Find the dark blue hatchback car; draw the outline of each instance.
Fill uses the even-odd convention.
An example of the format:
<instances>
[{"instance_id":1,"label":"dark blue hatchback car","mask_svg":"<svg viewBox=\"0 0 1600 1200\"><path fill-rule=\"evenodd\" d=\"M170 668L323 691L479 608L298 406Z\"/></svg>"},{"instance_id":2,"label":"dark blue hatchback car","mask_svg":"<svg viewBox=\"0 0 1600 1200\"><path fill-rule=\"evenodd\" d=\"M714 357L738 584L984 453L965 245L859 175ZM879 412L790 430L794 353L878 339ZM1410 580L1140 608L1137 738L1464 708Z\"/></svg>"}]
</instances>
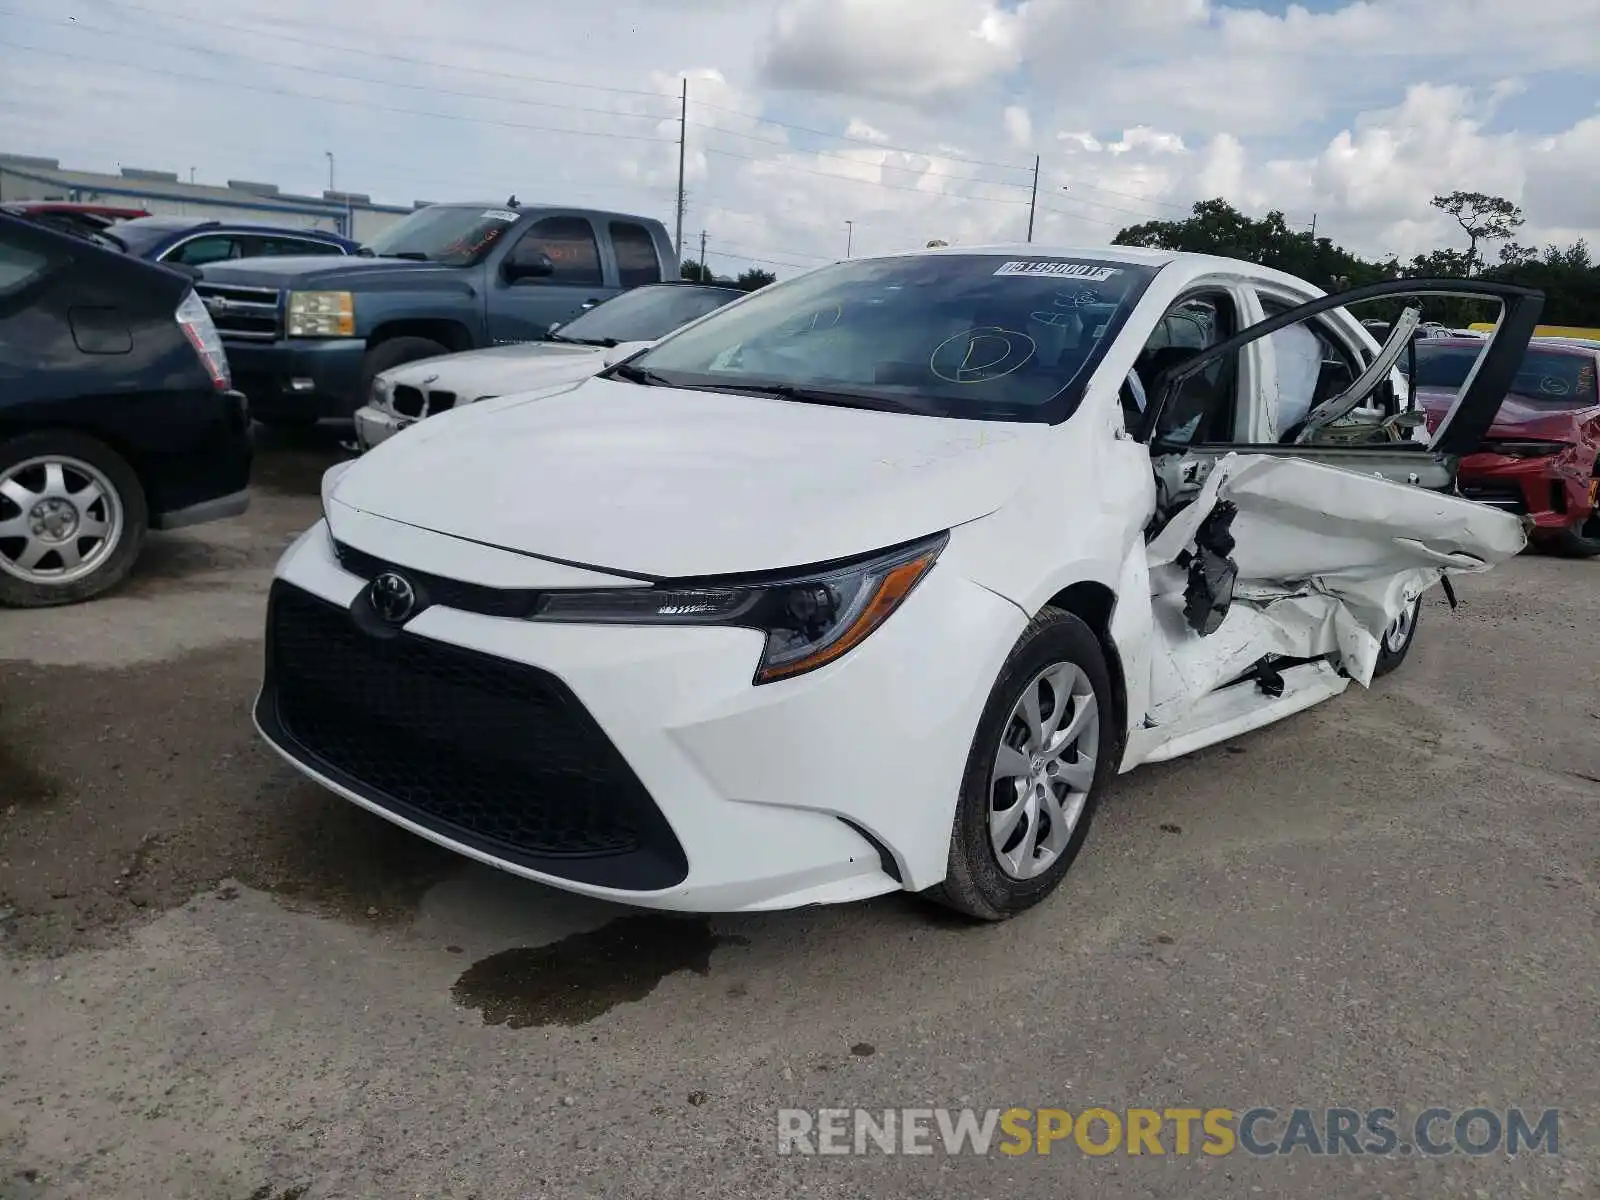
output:
<instances>
[{"instance_id":1,"label":"dark blue hatchback car","mask_svg":"<svg viewBox=\"0 0 1600 1200\"><path fill-rule=\"evenodd\" d=\"M130 253L145 260L198 267L217 262L243 258L316 255L329 256L354 255L360 247L357 242L323 230L285 228L247 223L200 220L190 217L152 216L119 222L103 231Z\"/></svg>"}]
</instances>

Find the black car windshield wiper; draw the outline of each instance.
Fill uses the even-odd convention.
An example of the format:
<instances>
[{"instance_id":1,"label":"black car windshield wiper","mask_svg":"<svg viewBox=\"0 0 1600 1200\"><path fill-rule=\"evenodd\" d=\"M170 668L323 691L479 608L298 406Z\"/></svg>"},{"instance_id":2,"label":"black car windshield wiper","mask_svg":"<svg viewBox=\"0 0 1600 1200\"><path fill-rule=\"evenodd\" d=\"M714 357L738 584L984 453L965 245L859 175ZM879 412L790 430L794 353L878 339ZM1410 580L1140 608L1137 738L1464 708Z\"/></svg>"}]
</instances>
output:
<instances>
[{"instance_id":1,"label":"black car windshield wiper","mask_svg":"<svg viewBox=\"0 0 1600 1200\"><path fill-rule=\"evenodd\" d=\"M571 344L609 348L613 348L620 344L618 339L609 337L601 338L586 338L566 336L560 333L549 334L547 340Z\"/></svg>"},{"instance_id":2,"label":"black car windshield wiper","mask_svg":"<svg viewBox=\"0 0 1600 1200\"><path fill-rule=\"evenodd\" d=\"M608 373L610 377L622 379L645 386L678 386L658 373L627 361L612 368Z\"/></svg>"},{"instance_id":3,"label":"black car windshield wiper","mask_svg":"<svg viewBox=\"0 0 1600 1200\"><path fill-rule=\"evenodd\" d=\"M414 261L429 261L429 256L425 253L418 251L394 251L380 256Z\"/></svg>"}]
</instances>

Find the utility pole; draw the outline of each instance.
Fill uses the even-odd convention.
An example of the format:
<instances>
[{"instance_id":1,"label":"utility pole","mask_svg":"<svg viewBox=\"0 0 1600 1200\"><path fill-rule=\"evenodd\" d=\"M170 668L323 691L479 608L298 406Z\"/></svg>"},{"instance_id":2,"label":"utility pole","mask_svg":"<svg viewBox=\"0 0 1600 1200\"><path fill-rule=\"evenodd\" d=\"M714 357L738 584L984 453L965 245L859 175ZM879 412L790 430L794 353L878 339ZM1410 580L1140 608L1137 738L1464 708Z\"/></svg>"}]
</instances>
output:
<instances>
[{"instance_id":1,"label":"utility pole","mask_svg":"<svg viewBox=\"0 0 1600 1200\"><path fill-rule=\"evenodd\" d=\"M846 258L850 259L853 247L853 221L847 219L845 223L847 227L847 241Z\"/></svg>"},{"instance_id":2,"label":"utility pole","mask_svg":"<svg viewBox=\"0 0 1600 1200\"><path fill-rule=\"evenodd\" d=\"M1310 227L1310 235L1312 240L1315 241L1316 235L1317 218L1318 214L1314 212Z\"/></svg>"},{"instance_id":3,"label":"utility pole","mask_svg":"<svg viewBox=\"0 0 1600 1200\"><path fill-rule=\"evenodd\" d=\"M328 191L335 191L335 158L333 152L329 151L325 151L325 156L328 161Z\"/></svg>"},{"instance_id":4,"label":"utility pole","mask_svg":"<svg viewBox=\"0 0 1600 1200\"><path fill-rule=\"evenodd\" d=\"M683 246L683 223L686 205L684 186L686 138L687 77L682 80L680 107L680 130L676 214L675 249L681 263Z\"/></svg>"},{"instance_id":5,"label":"utility pole","mask_svg":"<svg viewBox=\"0 0 1600 1200\"><path fill-rule=\"evenodd\" d=\"M704 283L711 283L706 262L706 250L707 232L703 229L700 234L700 248L699 269L700 281Z\"/></svg>"},{"instance_id":6,"label":"utility pole","mask_svg":"<svg viewBox=\"0 0 1600 1200\"><path fill-rule=\"evenodd\" d=\"M1026 242L1031 243L1033 236L1035 212L1040 165L1040 156L1036 155L1033 175L1027 234Z\"/></svg>"}]
</instances>

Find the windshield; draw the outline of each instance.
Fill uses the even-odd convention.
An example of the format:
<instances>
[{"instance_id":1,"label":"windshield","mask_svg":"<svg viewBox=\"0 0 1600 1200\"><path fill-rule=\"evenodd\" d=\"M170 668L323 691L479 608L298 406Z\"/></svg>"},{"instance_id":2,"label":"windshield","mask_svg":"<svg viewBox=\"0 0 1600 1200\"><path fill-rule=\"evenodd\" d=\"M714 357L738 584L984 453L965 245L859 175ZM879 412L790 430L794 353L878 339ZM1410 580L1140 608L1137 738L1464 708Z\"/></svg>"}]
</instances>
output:
<instances>
[{"instance_id":1,"label":"windshield","mask_svg":"<svg viewBox=\"0 0 1600 1200\"><path fill-rule=\"evenodd\" d=\"M766 288L736 306L668 339L633 362L625 376L678 386L790 394L792 398L987 420L1060 421L1074 409L1085 383L1156 271L1153 267L1050 257L1014 261L995 254L934 254L844 262Z\"/></svg>"},{"instance_id":2,"label":"windshield","mask_svg":"<svg viewBox=\"0 0 1600 1200\"><path fill-rule=\"evenodd\" d=\"M1519 397L1556 408L1587 407L1598 403L1595 359L1588 355L1534 350L1527 353L1509 390ZM1482 352L1482 344L1464 346L1425 341L1416 344L1416 385L1420 388L1459 389Z\"/></svg>"},{"instance_id":3,"label":"windshield","mask_svg":"<svg viewBox=\"0 0 1600 1200\"><path fill-rule=\"evenodd\" d=\"M481 259L491 245L521 217L516 210L457 206L432 206L414 212L375 237L366 247L376 256L420 259L453 266L471 265Z\"/></svg>"},{"instance_id":4,"label":"windshield","mask_svg":"<svg viewBox=\"0 0 1600 1200\"><path fill-rule=\"evenodd\" d=\"M560 328L553 336L555 340L610 346L633 341L653 341L739 297L740 292L676 284L637 287L605 302Z\"/></svg>"}]
</instances>

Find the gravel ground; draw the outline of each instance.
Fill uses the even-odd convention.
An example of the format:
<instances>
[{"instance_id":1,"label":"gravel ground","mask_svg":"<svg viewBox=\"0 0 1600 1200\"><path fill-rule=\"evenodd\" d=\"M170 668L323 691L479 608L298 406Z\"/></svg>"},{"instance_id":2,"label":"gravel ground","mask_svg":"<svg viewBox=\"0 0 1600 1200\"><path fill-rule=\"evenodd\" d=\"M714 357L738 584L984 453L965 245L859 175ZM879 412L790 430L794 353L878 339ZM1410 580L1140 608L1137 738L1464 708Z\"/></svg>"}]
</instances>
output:
<instances>
[{"instance_id":1,"label":"gravel ground","mask_svg":"<svg viewBox=\"0 0 1600 1200\"><path fill-rule=\"evenodd\" d=\"M649 915L552 892L457 859L305 783L258 745L247 717L259 670L262 597L278 550L316 515L316 477L337 451L317 435L267 440L252 513L236 521L157 538L130 586L91 606L0 616L0 1200L83 1197L327 1200L334 1197L870 1197L1600 1196L1600 686L1600 565L1530 557L1459 585L1461 608L1429 603L1418 646L1400 674L1245 739L1121 779L1066 887L1042 907L1001 927L970 928L899 896L853 907L704 920ZM773 1150L779 1106L1253 1107L1560 1108L1561 1154L1343 1159L1084 1156L779 1158Z\"/></svg>"}]
</instances>

